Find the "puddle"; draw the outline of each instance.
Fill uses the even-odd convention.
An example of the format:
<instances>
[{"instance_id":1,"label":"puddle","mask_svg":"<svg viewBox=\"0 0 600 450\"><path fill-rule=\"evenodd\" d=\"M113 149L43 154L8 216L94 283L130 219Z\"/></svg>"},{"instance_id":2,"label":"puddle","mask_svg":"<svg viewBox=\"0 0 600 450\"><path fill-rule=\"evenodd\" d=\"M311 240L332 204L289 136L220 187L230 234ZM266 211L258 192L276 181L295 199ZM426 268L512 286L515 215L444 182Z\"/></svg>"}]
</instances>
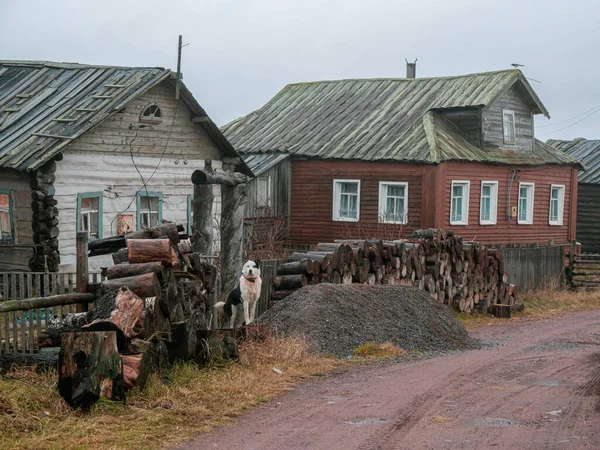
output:
<instances>
[{"instance_id":1,"label":"puddle","mask_svg":"<svg viewBox=\"0 0 600 450\"><path fill-rule=\"evenodd\" d=\"M368 426L379 425L387 423L387 419L379 418L356 418L358 419L353 419L344 421L341 423L359 426Z\"/></svg>"},{"instance_id":2,"label":"puddle","mask_svg":"<svg viewBox=\"0 0 600 450\"><path fill-rule=\"evenodd\" d=\"M554 379L550 378L544 379L539 379L529 378L526 383L527 384L533 386L568 386L570 383L560 379Z\"/></svg>"},{"instance_id":3,"label":"puddle","mask_svg":"<svg viewBox=\"0 0 600 450\"><path fill-rule=\"evenodd\" d=\"M474 420L474 425L480 427L494 428L511 427L521 427L528 426L528 423L516 420L504 418L499 418L485 417Z\"/></svg>"}]
</instances>

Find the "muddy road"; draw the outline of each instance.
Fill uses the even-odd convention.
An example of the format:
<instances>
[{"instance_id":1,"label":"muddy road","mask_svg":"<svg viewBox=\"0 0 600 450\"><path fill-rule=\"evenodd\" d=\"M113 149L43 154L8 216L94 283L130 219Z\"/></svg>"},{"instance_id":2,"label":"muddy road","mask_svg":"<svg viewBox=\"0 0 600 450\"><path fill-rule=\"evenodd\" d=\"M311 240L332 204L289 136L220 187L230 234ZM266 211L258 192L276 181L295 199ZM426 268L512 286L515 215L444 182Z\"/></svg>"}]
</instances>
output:
<instances>
[{"instance_id":1,"label":"muddy road","mask_svg":"<svg viewBox=\"0 0 600 450\"><path fill-rule=\"evenodd\" d=\"M558 449L600 448L600 310L567 314L548 319L521 321L508 321L504 324L480 329L472 335L492 344L483 349L409 363L383 364L354 368L346 372L302 385L291 393L250 411L238 419L234 425L217 429L212 434L200 436L183 448L190 449L234 449L238 450L305 449Z\"/></svg>"}]
</instances>

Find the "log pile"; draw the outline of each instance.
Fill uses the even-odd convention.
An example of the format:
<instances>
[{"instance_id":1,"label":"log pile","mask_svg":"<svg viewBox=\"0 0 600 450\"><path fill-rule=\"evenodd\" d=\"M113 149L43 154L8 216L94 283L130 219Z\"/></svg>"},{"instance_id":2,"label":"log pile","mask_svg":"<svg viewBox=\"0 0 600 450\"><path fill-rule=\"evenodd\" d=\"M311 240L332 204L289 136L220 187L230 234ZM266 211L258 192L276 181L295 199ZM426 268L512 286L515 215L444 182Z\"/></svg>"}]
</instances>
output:
<instances>
[{"instance_id":1,"label":"log pile","mask_svg":"<svg viewBox=\"0 0 600 450\"><path fill-rule=\"evenodd\" d=\"M508 283L508 275L504 270L502 253L497 249L489 248L476 242L465 242L450 230L417 230L410 239L394 241L370 240L348 240L331 243L319 243L312 251L292 253L292 261L279 266L273 282L274 288L272 299L276 301L284 298L303 286L320 283L363 284L384 284L414 286L426 291L435 299L461 312L488 312L493 314L504 309L495 305L505 305L510 309L514 309L517 296L516 285Z\"/></svg>"}]
</instances>

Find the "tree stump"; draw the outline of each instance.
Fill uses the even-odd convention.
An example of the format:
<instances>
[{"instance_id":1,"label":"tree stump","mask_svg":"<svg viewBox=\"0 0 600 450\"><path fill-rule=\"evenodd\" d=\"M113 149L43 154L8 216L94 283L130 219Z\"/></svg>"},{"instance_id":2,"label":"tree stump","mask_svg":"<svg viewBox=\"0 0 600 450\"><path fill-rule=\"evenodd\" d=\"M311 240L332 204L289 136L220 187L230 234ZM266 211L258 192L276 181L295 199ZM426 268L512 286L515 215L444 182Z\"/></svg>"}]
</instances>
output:
<instances>
[{"instance_id":1,"label":"tree stump","mask_svg":"<svg viewBox=\"0 0 600 450\"><path fill-rule=\"evenodd\" d=\"M76 332L63 334L59 359L59 372L58 389L60 394L72 408L87 410L102 397L120 402L125 403L123 372L122 362L117 347L116 333L111 331L102 332Z\"/></svg>"},{"instance_id":2,"label":"tree stump","mask_svg":"<svg viewBox=\"0 0 600 450\"><path fill-rule=\"evenodd\" d=\"M131 389L137 387L143 389L152 370L152 360L148 351L134 354L122 354L121 357L123 364L124 387L127 389Z\"/></svg>"}]
</instances>

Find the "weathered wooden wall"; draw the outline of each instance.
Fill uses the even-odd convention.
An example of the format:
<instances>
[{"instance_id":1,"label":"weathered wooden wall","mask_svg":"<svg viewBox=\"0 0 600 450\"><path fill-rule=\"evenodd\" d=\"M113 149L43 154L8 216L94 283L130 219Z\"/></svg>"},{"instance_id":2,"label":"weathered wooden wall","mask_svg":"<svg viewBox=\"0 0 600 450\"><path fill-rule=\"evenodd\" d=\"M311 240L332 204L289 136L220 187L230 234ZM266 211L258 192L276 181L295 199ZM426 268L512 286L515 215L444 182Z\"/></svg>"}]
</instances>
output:
<instances>
[{"instance_id":1,"label":"weathered wooden wall","mask_svg":"<svg viewBox=\"0 0 600 450\"><path fill-rule=\"evenodd\" d=\"M411 229L433 226L433 222L423 220L423 204L428 202L427 198L436 196L422 193L435 189L426 182L430 178L423 176L436 169L433 165L392 164L386 163L371 163L356 161L316 161L293 161L292 166L290 229L290 244L313 244L319 242L331 242L335 239L346 238L387 237L407 235ZM408 182L408 226L403 226L378 223L379 182L396 181ZM332 220L333 179L361 179L359 222L340 222Z\"/></svg>"},{"instance_id":2,"label":"weathered wooden wall","mask_svg":"<svg viewBox=\"0 0 600 450\"><path fill-rule=\"evenodd\" d=\"M576 219L571 213L571 204L576 195L572 188L572 174L576 169L566 166L544 166L540 167L487 165L478 163L463 163L453 162L441 164L445 167L446 184L443 199L443 221L438 227L452 229L466 240L476 240L483 243L528 243L539 242L543 244L552 238L556 244L566 244L574 236L571 231ZM510 205L518 206L518 196L519 182L535 182L534 193L533 225L518 224L515 217L509 222L506 218L506 211L508 196L508 181L509 169L520 169L520 180L513 182L510 194ZM470 188L468 225L450 225L450 197L452 180L470 180ZM483 181L498 181L497 225L480 225L480 205L481 183ZM565 184L565 198L563 226L549 225L550 191L552 184Z\"/></svg>"},{"instance_id":3,"label":"weathered wooden wall","mask_svg":"<svg viewBox=\"0 0 600 450\"><path fill-rule=\"evenodd\" d=\"M116 234L116 215L120 213L133 214L136 228L136 194L138 190L163 193L163 219L188 224L188 195L193 193L193 186L190 180L192 171L204 167L204 159L213 159L213 169L221 168L220 153L216 145L198 124L191 122L190 112L180 101L177 105L177 118L172 126L176 104L173 91L166 85L160 85L127 105L125 109L69 146L64 153L64 159L57 163L55 188L60 212L60 233L61 271L65 272L74 271L77 194L85 192L103 192L103 237ZM159 124L141 124L138 116L149 103L156 103L162 108L163 122ZM105 256L90 259L90 270L94 271L104 266L112 265L111 257ZM146 189L132 161L131 152L146 185Z\"/></svg>"},{"instance_id":4,"label":"weathered wooden wall","mask_svg":"<svg viewBox=\"0 0 600 450\"><path fill-rule=\"evenodd\" d=\"M442 114L450 120L470 141L474 145L481 147L481 131L480 110L475 108L460 108L462 109L448 110L443 111Z\"/></svg>"},{"instance_id":5,"label":"weathered wooden wall","mask_svg":"<svg viewBox=\"0 0 600 450\"><path fill-rule=\"evenodd\" d=\"M577 207L577 233L576 237L577 241L581 243L585 252L600 252L600 185L592 184L584 184L580 183L578 187L579 191Z\"/></svg>"},{"instance_id":6,"label":"weathered wooden wall","mask_svg":"<svg viewBox=\"0 0 600 450\"><path fill-rule=\"evenodd\" d=\"M533 147L533 119L532 108L523 99L523 97L516 88L512 88L487 107L483 109L483 140L485 149L503 149L531 151ZM516 144L505 144L503 137L503 123L502 110L505 109L514 111L515 120Z\"/></svg>"},{"instance_id":7,"label":"weathered wooden wall","mask_svg":"<svg viewBox=\"0 0 600 450\"><path fill-rule=\"evenodd\" d=\"M31 191L29 185L29 173L21 172L10 169L0 169L0 190L9 190L12 200L12 204L15 245L6 245L0 244L0 270L4 270L29 271L28 261L33 254L33 240L31 198Z\"/></svg>"},{"instance_id":8,"label":"weathered wooden wall","mask_svg":"<svg viewBox=\"0 0 600 450\"><path fill-rule=\"evenodd\" d=\"M552 247L528 248L506 248L501 250L504 258L505 271L509 274L509 279L510 283L515 284L520 291L539 289L561 283L564 272L564 246L550 246Z\"/></svg>"},{"instance_id":9,"label":"weathered wooden wall","mask_svg":"<svg viewBox=\"0 0 600 450\"><path fill-rule=\"evenodd\" d=\"M252 218L263 217L267 214L271 216L289 216L290 212L290 204L289 199L291 188L291 161L289 158L282 161L260 175L260 177L270 177L270 194L271 204L269 209L257 208L257 179L252 180L248 185L248 198L245 210L245 218Z\"/></svg>"}]
</instances>

